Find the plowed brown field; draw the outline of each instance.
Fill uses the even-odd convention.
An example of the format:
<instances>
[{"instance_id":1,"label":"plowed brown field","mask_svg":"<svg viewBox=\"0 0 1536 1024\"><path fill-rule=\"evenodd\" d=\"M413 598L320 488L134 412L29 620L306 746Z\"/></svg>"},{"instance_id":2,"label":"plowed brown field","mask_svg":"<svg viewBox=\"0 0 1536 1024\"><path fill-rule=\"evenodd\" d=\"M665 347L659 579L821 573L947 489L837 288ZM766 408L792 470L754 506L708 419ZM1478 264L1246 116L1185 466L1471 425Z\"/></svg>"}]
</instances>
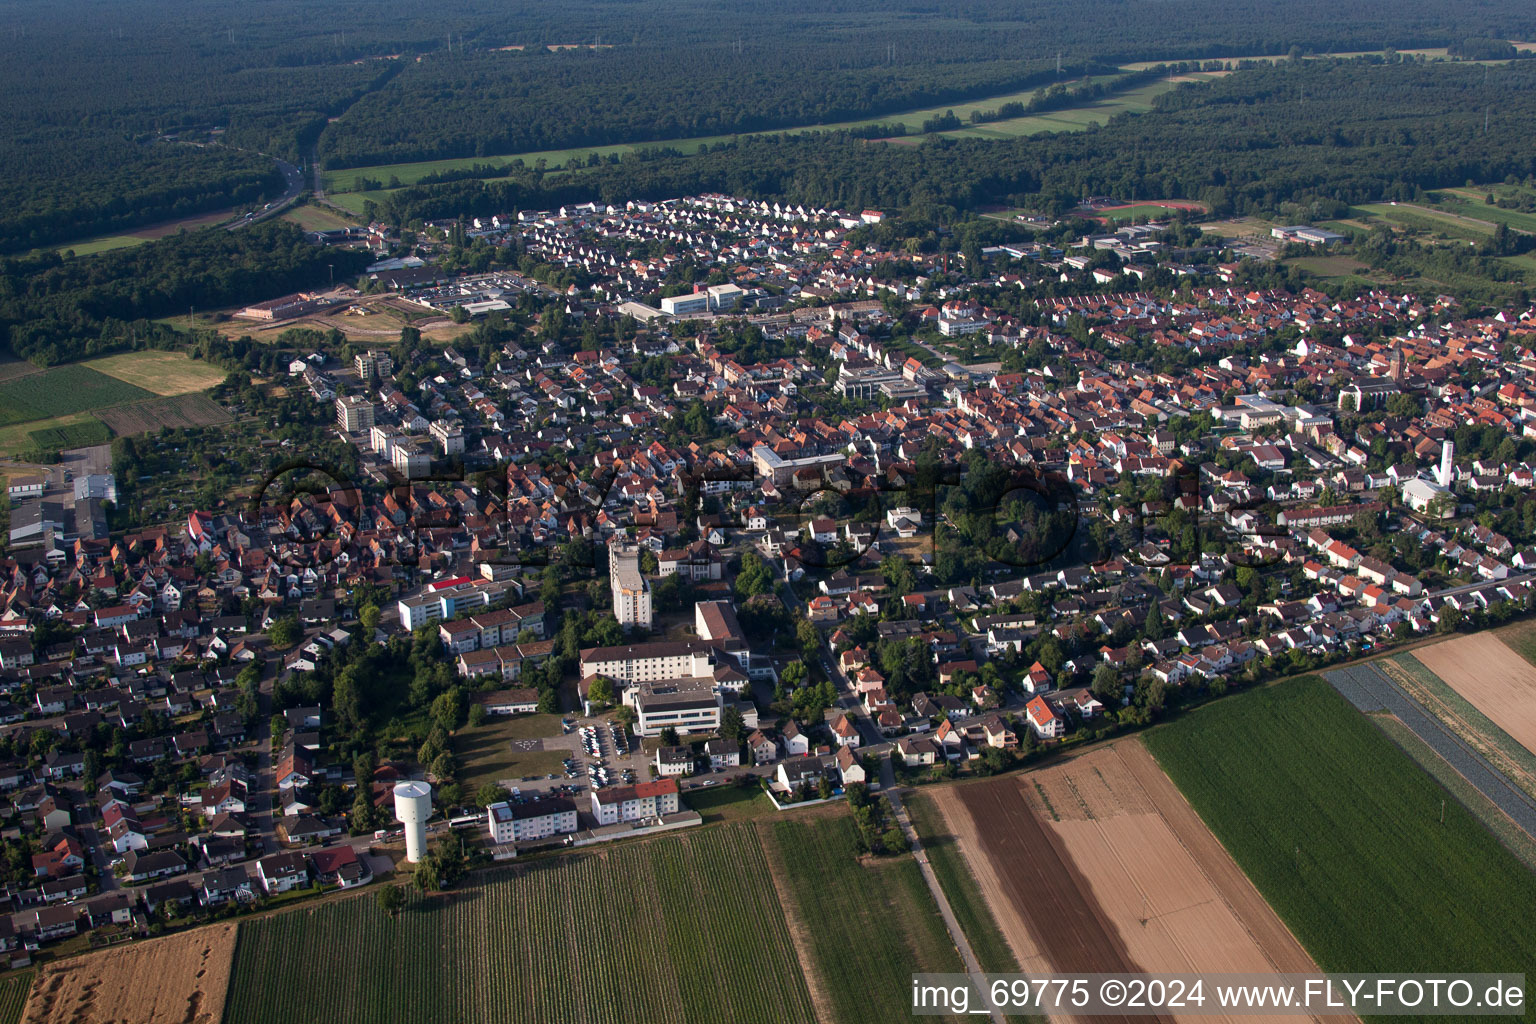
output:
<instances>
[{"instance_id":1,"label":"plowed brown field","mask_svg":"<svg viewBox=\"0 0 1536 1024\"><path fill-rule=\"evenodd\" d=\"M1131 740L1096 749L1033 773L936 791L954 830L1006 935L1026 966L1066 973L1142 972L1177 973L1307 972L1318 969L1140 744Z\"/></svg>"},{"instance_id":2,"label":"plowed brown field","mask_svg":"<svg viewBox=\"0 0 1536 1024\"><path fill-rule=\"evenodd\" d=\"M94 954L76 957L44 966L36 978L23 1017L23 1024L218 1024L222 1017L235 946L237 925L229 924L194 929L173 937L137 943Z\"/></svg>"},{"instance_id":3,"label":"plowed brown field","mask_svg":"<svg viewBox=\"0 0 1536 1024\"><path fill-rule=\"evenodd\" d=\"M1413 650L1413 656L1527 750L1536 753L1536 668L1490 632L1479 632Z\"/></svg>"}]
</instances>

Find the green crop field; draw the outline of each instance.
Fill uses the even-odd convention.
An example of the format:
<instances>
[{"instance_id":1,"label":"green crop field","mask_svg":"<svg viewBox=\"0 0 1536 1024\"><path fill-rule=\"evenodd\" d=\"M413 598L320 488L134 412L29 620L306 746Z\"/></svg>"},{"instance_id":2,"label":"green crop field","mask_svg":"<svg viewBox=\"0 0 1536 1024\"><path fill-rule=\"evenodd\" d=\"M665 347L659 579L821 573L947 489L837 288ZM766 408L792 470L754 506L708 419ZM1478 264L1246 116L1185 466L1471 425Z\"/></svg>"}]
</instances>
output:
<instances>
[{"instance_id":1,"label":"green crop field","mask_svg":"<svg viewBox=\"0 0 1536 1024\"><path fill-rule=\"evenodd\" d=\"M0 424L14 423L60 416L135 402L154 397L150 392L78 364L60 366L12 380L0 381Z\"/></svg>"},{"instance_id":2,"label":"green crop field","mask_svg":"<svg viewBox=\"0 0 1536 1024\"><path fill-rule=\"evenodd\" d=\"M726 826L539 860L487 872L457 892L424 899L412 893L406 909L393 921L378 908L371 894L245 922L240 929L223 1024L279 1024L322 1017L357 1024L584 1021L600 1024L616 1021L682 1022L714 1019L771 1024L814 1021L813 1007L755 829L751 825Z\"/></svg>"},{"instance_id":3,"label":"green crop field","mask_svg":"<svg viewBox=\"0 0 1536 1024\"><path fill-rule=\"evenodd\" d=\"M24 1010L34 977L34 972L29 970L7 974L0 982L0 1024L19 1024Z\"/></svg>"},{"instance_id":4,"label":"green crop field","mask_svg":"<svg viewBox=\"0 0 1536 1024\"><path fill-rule=\"evenodd\" d=\"M1536 904L1536 877L1364 716L1319 677L1309 676L1221 700L1145 735L1148 748L1245 872L1323 969L1330 972L1523 971L1536 961L1536 926L1528 909Z\"/></svg>"},{"instance_id":5,"label":"green crop field","mask_svg":"<svg viewBox=\"0 0 1536 1024\"><path fill-rule=\"evenodd\" d=\"M285 212L281 218L296 223L306 231L326 231L354 226L354 222L343 217L332 210L314 205L302 205Z\"/></svg>"},{"instance_id":6,"label":"green crop field","mask_svg":"<svg viewBox=\"0 0 1536 1024\"><path fill-rule=\"evenodd\" d=\"M59 451L106 443L112 439L111 430L103 423L93 418L74 424L61 427L51 427L29 431L28 435L36 448L42 451Z\"/></svg>"},{"instance_id":7,"label":"green crop field","mask_svg":"<svg viewBox=\"0 0 1536 1024\"><path fill-rule=\"evenodd\" d=\"M1405 227L1470 241L1480 241L1489 237L1494 229L1489 225L1426 206L1405 204L1371 203L1350 208L1355 214L1380 219Z\"/></svg>"},{"instance_id":8,"label":"green crop field","mask_svg":"<svg viewBox=\"0 0 1536 1024\"><path fill-rule=\"evenodd\" d=\"M832 1018L842 1024L884 1024L909 1017L911 976L915 972L963 972L963 967L916 864L908 855L864 864L856 857L856 828L848 815L774 822L770 836L784 869L782 875L806 930L812 958L832 1005Z\"/></svg>"},{"instance_id":9,"label":"green crop field","mask_svg":"<svg viewBox=\"0 0 1536 1024\"><path fill-rule=\"evenodd\" d=\"M1017 973L1020 969L990 910L954 837L947 832L942 817L926 793L912 793L905 801L908 812L942 888L984 972L995 973Z\"/></svg>"}]
</instances>

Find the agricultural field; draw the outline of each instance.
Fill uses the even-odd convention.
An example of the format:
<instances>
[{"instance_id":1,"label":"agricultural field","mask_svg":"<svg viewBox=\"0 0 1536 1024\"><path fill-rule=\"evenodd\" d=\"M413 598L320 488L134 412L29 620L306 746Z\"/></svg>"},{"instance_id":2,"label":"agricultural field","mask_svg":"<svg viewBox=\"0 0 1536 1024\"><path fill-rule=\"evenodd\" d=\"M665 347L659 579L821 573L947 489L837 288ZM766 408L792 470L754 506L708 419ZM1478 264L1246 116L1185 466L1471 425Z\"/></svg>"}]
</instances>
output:
<instances>
[{"instance_id":1,"label":"agricultural field","mask_svg":"<svg viewBox=\"0 0 1536 1024\"><path fill-rule=\"evenodd\" d=\"M1518 971L1536 960L1536 927L1527 911L1536 901L1536 878L1467 811L1426 775L1396 745L1318 676L1306 676L1220 700L1146 733L1142 740L1228 851L1324 971Z\"/></svg>"},{"instance_id":2,"label":"agricultural field","mask_svg":"<svg viewBox=\"0 0 1536 1024\"><path fill-rule=\"evenodd\" d=\"M100 236L49 247L58 251L73 251L76 256L92 255L113 250L135 246L185 230L193 231L218 224L230 219L237 211L230 209L151 225L122 234Z\"/></svg>"},{"instance_id":3,"label":"agricultural field","mask_svg":"<svg viewBox=\"0 0 1536 1024\"><path fill-rule=\"evenodd\" d=\"M998 887L987 902L1008 907L1024 932L1011 938L1027 971L1044 966L1059 972L1096 971L1205 972L1309 972L1316 966L1136 740L1097 747L1034 772L949 788L939 799L949 822L970 819L955 830L971 863L984 858Z\"/></svg>"},{"instance_id":4,"label":"agricultural field","mask_svg":"<svg viewBox=\"0 0 1536 1024\"><path fill-rule=\"evenodd\" d=\"M175 936L140 942L47 964L39 971L22 1020L26 1024L87 1024L118 1020L146 1024L214 1024L221 1019L236 943L236 924L223 924L193 929Z\"/></svg>"},{"instance_id":5,"label":"agricultural field","mask_svg":"<svg viewBox=\"0 0 1536 1024\"><path fill-rule=\"evenodd\" d=\"M232 418L228 412L204 394L196 393L177 396L157 398L104 410L99 413L99 418L118 436L127 436L157 431L163 427L211 426L229 422Z\"/></svg>"},{"instance_id":6,"label":"agricultural field","mask_svg":"<svg viewBox=\"0 0 1536 1024\"><path fill-rule=\"evenodd\" d=\"M1378 659L1370 663L1440 724L1488 762L1511 785L1536 798L1536 754L1504 725L1509 724L1517 733L1528 726L1529 713L1523 702L1509 707L1498 707L1496 718L1488 698L1512 689L1517 695L1536 669L1505 645L1489 665L1498 665L1499 677L1478 678L1466 687L1467 676L1453 660L1457 649L1439 652L1468 636ZM1488 638L1475 644L1479 649L1500 643L1494 633L1476 634Z\"/></svg>"},{"instance_id":7,"label":"agricultural field","mask_svg":"<svg viewBox=\"0 0 1536 1024\"><path fill-rule=\"evenodd\" d=\"M1430 206L1400 202L1392 203L1383 202L1358 205L1351 208L1351 212L1363 219L1375 218L1402 227L1440 234L1451 238L1472 241L1486 240L1494 232L1494 225L1486 220L1468 217L1436 209Z\"/></svg>"},{"instance_id":8,"label":"agricultural field","mask_svg":"<svg viewBox=\"0 0 1536 1024\"><path fill-rule=\"evenodd\" d=\"M0 381L0 424L16 423L117 406L153 397L150 392L79 364L69 364Z\"/></svg>"},{"instance_id":9,"label":"agricultural field","mask_svg":"<svg viewBox=\"0 0 1536 1024\"><path fill-rule=\"evenodd\" d=\"M29 430L28 437L38 451L59 451L107 443L111 440L112 433L108 427L99 420L92 418L66 426Z\"/></svg>"},{"instance_id":10,"label":"agricultural field","mask_svg":"<svg viewBox=\"0 0 1536 1024\"><path fill-rule=\"evenodd\" d=\"M1446 642L1418 648L1410 655L1469 702L1478 710L1528 751L1536 752L1536 668L1489 631L1456 637Z\"/></svg>"},{"instance_id":11,"label":"agricultural field","mask_svg":"<svg viewBox=\"0 0 1536 1024\"><path fill-rule=\"evenodd\" d=\"M1102 125L1117 115L1125 113L1140 113L1150 110L1156 97L1176 87L1180 81L1195 81L1217 77L1222 73L1198 73L1180 77L1179 81L1158 80L1075 107L1027 115L1017 118L975 125L940 133L950 137L1007 138L1053 132L1086 130L1090 125ZM987 106L996 106L997 101L988 101ZM920 141L921 135L907 137Z\"/></svg>"},{"instance_id":12,"label":"agricultural field","mask_svg":"<svg viewBox=\"0 0 1536 1024\"><path fill-rule=\"evenodd\" d=\"M329 231L355 226L355 222L343 217L333 210L318 206L307 204L295 207L282 214L280 218L297 224L306 231Z\"/></svg>"},{"instance_id":13,"label":"agricultural field","mask_svg":"<svg viewBox=\"0 0 1536 1024\"><path fill-rule=\"evenodd\" d=\"M1288 261L1289 265L1296 266L1315 276L1326 279L1340 279L1348 277L1368 275L1371 271L1370 266L1350 257L1341 255L1322 255L1301 257Z\"/></svg>"},{"instance_id":14,"label":"agricultural field","mask_svg":"<svg viewBox=\"0 0 1536 1024\"><path fill-rule=\"evenodd\" d=\"M316 1005L328 1007L327 1018L355 1023L494 1021L508 1022L682 1022L716 1019L767 1024L811 1024L816 1018L755 829L749 825L733 825L544 858L485 873L476 885L430 898L410 892L406 909L392 920L368 893L242 923L223 1024L280 1024L313 1019Z\"/></svg>"},{"instance_id":15,"label":"agricultural field","mask_svg":"<svg viewBox=\"0 0 1536 1024\"><path fill-rule=\"evenodd\" d=\"M1530 663L1536 666L1536 621L1526 620L1498 628L1495 633L1503 643Z\"/></svg>"},{"instance_id":16,"label":"agricultural field","mask_svg":"<svg viewBox=\"0 0 1536 1024\"><path fill-rule=\"evenodd\" d=\"M776 878L786 889L786 910L815 975L814 988L820 995L820 1018L846 1024L883 1024L909 1016L911 975L916 972L960 972L963 968L916 863L908 856L862 862L856 851L856 830L851 817L840 807L836 813L781 820L763 824Z\"/></svg>"},{"instance_id":17,"label":"agricultural field","mask_svg":"<svg viewBox=\"0 0 1536 1024\"><path fill-rule=\"evenodd\" d=\"M0 1024L19 1024L36 973L29 970L9 973L0 979Z\"/></svg>"},{"instance_id":18,"label":"agricultural field","mask_svg":"<svg viewBox=\"0 0 1536 1024\"><path fill-rule=\"evenodd\" d=\"M228 375L227 371L203 361L193 359L182 351L147 349L90 360L80 365L143 389L157 396L173 396L206 390L222 383Z\"/></svg>"},{"instance_id":19,"label":"agricultural field","mask_svg":"<svg viewBox=\"0 0 1536 1024\"><path fill-rule=\"evenodd\" d=\"M1017 973L1021 969L1003 934L961 850L958 837L950 833L944 817L927 793L915 792L903 799L910 819L917 832L929 861L983 971L991 973Z\"/></svg>"},{"instance_id":20,"label":"agricultural field","mask_svg":"<svg viewBox=\"0 0 1536 1024\"><path fill-rule=\"evenodd\" d=\"M84 425L101 422L90 412L81 412L63 416L40 420L32 420L0 426L0 455L11 455L32 451L37 446L31 435L36 432L57 430L92 429Z\"/></svg>"}]
</instances>

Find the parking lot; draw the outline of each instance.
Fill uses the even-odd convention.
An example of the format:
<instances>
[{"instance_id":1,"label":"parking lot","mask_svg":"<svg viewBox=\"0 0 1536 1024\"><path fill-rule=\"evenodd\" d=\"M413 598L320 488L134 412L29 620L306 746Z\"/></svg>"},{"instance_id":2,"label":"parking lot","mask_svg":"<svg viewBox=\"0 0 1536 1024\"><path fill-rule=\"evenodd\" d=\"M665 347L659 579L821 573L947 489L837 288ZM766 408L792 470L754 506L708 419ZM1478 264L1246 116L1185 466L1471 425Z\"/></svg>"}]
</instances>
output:
<instances>
[{"instance_id":1,"label":"parking lot","mask_svg":"<svg viewBox=\"0 0 1536 1024\"><path fill-rule=\"evenodd\" d=\"M519 743L538 744L543 751L560 753L566 762L562 770L535 776L513 777L500 781L519 796L561 795L581 798L578 802L585 809L588 795L595 783L599 788L626 785L647 781L651 777L639 738L628 731L604 719L582 719L569 718L562 720L569 731L537 740L512 740L514 751Z\"/></svg>"}]
</instances>

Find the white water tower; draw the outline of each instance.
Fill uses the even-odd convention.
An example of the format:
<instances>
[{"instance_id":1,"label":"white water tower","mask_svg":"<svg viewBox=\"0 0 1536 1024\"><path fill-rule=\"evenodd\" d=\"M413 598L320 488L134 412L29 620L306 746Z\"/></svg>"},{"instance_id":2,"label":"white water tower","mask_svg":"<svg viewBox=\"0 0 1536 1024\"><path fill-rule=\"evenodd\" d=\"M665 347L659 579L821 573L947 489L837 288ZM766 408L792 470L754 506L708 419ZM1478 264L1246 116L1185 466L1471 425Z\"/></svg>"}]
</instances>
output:
<instances>
[{"instance_id":1,"label":"white water tower","mask_svg":"<svg viewBox=\"0 0 1536 1024\"><path fill-rule=\"evenodd\" d=\"M394 789L395 813L397 818L404 826L406 845L406 860L412 864L421 861L426 843L426 824L432 813L431 788L428 783L420 781L405 781L397 784Z\"/></svg>"}]
</instances>

